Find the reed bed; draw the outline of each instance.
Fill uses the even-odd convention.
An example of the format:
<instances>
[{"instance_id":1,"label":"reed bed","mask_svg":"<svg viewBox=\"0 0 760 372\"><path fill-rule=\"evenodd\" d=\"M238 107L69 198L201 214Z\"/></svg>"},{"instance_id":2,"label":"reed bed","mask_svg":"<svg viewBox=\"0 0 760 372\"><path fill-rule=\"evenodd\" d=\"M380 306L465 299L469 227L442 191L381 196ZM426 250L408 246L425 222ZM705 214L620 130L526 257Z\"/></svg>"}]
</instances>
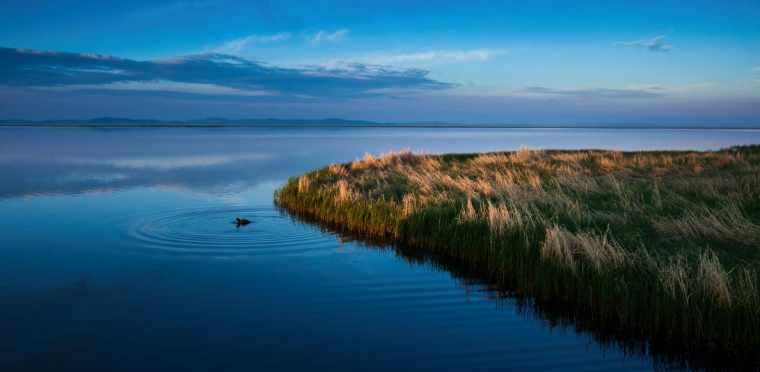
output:
<instances>
[{"instance_id":1,"label":"reed bed","mask_svg":"<svg viewBox=\"0 0 760 372\"><path fill-rule=\"evenodd\" d=\"M504 284L538 301L563 307L598 326L618 331L658 344L685 349L715 351L756 362L760 345L760 146L744 146L715 151L650 152L533 150L523 147L516 151L479 154L424 155L403 151L365 157L345 164L333 164L292 179L275 193L275 203L296 214L307 216L355 232L437 252L473 266L494 282Z\"/></svg>"}]
</instances>

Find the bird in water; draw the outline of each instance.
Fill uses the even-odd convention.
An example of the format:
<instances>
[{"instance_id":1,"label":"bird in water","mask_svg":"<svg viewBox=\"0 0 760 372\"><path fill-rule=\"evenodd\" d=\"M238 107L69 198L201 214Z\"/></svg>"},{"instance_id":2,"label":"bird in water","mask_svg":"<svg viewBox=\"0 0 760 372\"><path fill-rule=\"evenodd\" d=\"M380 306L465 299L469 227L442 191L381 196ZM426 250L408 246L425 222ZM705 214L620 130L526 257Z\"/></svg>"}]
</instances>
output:
<instances>
[{"instance_id":1,"label":"bird in water","mask_svg":"<svg viewBox=\"0 0 760 372\"><path fill-rule=\"evenodd\" d=\"M234 224L235 222L236 227L244 226L250 224L251 222L250 220L243 218L238 218L240 217L236 218Z\"/></svg>"}]
</instances>

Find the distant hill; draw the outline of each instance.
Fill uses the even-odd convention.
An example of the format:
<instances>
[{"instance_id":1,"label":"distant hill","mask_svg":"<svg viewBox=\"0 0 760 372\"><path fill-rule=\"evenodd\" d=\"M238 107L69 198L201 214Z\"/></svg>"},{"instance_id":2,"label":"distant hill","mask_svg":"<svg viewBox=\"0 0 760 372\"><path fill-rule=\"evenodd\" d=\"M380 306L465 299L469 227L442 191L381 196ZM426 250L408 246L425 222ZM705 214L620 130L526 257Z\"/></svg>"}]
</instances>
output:
<instances>
[{"instance_id":1,"label":"distant hill","mask_svg":"<svg viewBox=\"0 0 760 372\"><path fill-rule=\"evenodd\" d=\"M592 124L495 124L442 122L437 121L397 122L381 122L335 118L313 119L287 119L265 118L232 119L211 117L201 119L177 120L139 119L114 117L100 117L91 119L80 120L74 119L63 119L36 121L21 119L0 119L0 126L75 127L101 127L105 128L122 127L270 127L382 127L457 128L600 128L623 129L760 129L760 124L734 124L716 125L694 124L627 124L623 123L609 124L602 123Z\"/></svg>"}]
</instances>

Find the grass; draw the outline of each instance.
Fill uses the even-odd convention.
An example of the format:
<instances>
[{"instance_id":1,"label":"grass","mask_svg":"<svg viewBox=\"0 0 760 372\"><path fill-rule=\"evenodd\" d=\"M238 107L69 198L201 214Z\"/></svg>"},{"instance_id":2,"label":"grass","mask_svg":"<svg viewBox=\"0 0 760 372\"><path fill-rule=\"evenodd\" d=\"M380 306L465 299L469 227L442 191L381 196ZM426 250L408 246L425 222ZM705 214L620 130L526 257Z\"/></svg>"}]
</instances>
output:
<instances>
[{"instance_id":1,"label":"grass","mask_svg":"<svg viewBox=\"0 0 760 372\"><path fill-rule=\"evenodd\" d=\"M291 212L375 238L391 239L406 246L427 249L477 268L488 280L509 286L539 302L563 308L600 328L615 330L660 345L676 345L683 350L718 352L755 363L760 345L760 146L746 146L706 152L630 152L591 150L569 151L520 149L513 152L437 155L412 154L408 151L371 156L344 164L333 164L292 179L274 195L276 203Z\"/></svg>"}]
</instances>

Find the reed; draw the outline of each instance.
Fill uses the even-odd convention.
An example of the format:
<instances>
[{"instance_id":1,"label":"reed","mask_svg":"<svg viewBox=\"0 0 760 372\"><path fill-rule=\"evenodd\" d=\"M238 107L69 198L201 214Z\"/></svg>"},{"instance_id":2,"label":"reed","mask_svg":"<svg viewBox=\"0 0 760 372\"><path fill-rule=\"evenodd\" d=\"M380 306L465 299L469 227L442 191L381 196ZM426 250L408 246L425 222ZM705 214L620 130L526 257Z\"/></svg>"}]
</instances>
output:
<instances>
[{"instance_id":1,"label":"reed","mask_svg":"<svg viewBox=\"0 0 760 372\"><path fill-rule=\"evenodd\" d=\"M753 351L760 347L760 146L744 146L715 151L650 152L530 150L524 147L514 152L478 154L415 155L408 151L365 157L347 164L334 164L291 179L274 194L276 203L291 212L377 238L386 238L410 247L430 250L478 268L489 280L514 287L538 301L563 306L589 319L599 327L608 327L659 344L676 344L687 350L711 350L757 361Z\"/></svg>"}]
</instances>

